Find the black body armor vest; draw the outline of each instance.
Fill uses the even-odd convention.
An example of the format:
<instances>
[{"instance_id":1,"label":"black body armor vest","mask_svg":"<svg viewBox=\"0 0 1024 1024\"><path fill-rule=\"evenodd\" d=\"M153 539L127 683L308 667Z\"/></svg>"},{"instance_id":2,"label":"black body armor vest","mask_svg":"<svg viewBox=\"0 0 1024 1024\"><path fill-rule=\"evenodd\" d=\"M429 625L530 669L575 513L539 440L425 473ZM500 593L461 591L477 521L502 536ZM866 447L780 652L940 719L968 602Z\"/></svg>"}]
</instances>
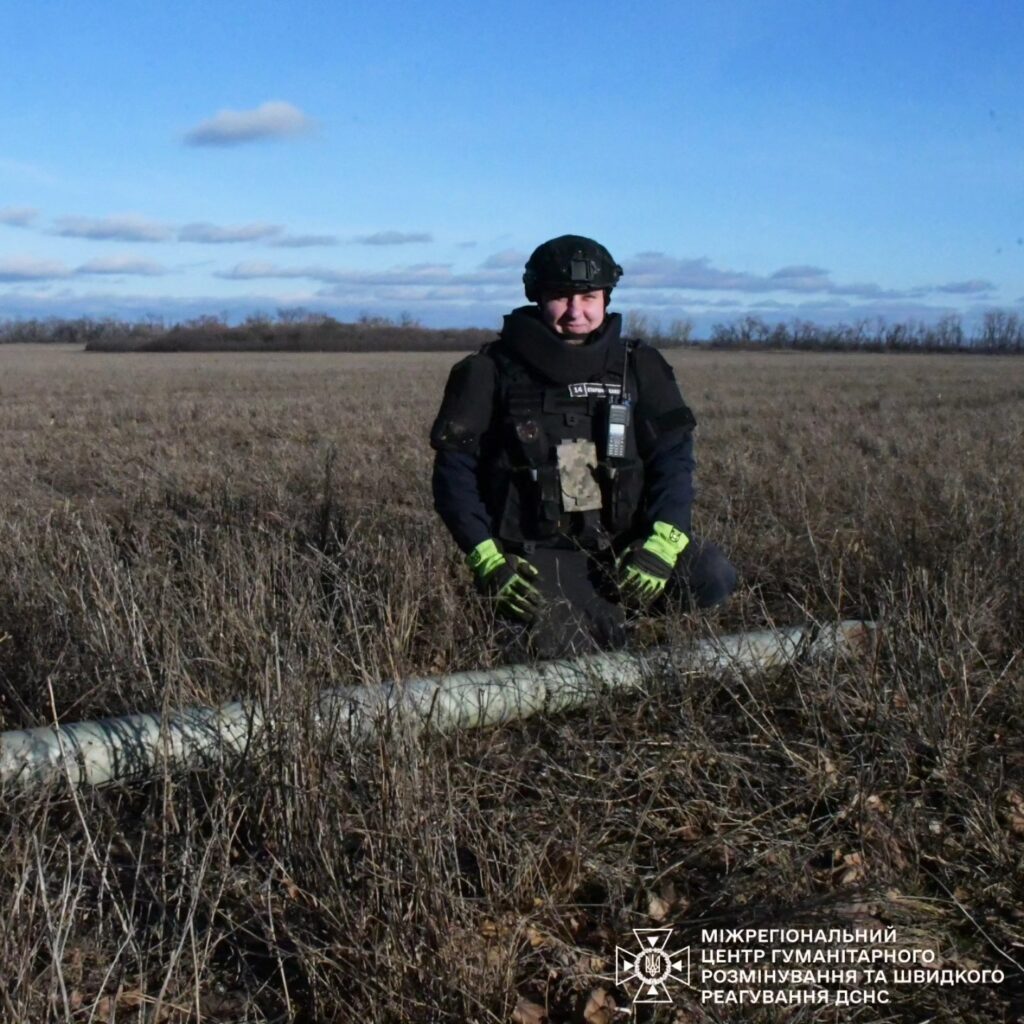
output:
<instances>
[{"instance_id":1,"label":"black body armor vest","mask_svg":"<svg viewBox=\"0 0 1024 1024\"><path fill-rule=\"evenodd\" d=\"M633 359L626 354L631 343L617 339L606 347L604 366L576 382L553 383L499 340L481 351L496 364L495 408L491 434L496 450L482 454L479 468L481 489L499 538L513 549L534 544L600 549L609 546L612 538L635 527L643 495L643 464L638 452L635 422L627 424L624 453L616 458L607 451L609 406L621 401L624 369ZM600 489L601 509L565 512L556 451L561 441L593 441L598 462L592 472ZM627 391L631 371L627 370Z\"/></svg>"}]
</instances>

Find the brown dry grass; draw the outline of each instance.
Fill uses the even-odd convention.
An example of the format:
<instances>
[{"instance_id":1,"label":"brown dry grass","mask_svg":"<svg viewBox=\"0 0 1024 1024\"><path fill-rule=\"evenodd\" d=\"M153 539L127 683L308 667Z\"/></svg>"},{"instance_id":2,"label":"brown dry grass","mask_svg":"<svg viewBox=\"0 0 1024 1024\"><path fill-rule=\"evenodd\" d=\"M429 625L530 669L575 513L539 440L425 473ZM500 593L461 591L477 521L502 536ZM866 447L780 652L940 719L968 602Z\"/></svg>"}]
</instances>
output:
<instances>
[{"instance_id":1,"label":"brown dry grass","mask_svg":"<svg viewBox=\"0 0 1024 1024\"><path fill-rule=\"evenodd\" d=\"M838 616L871 616L885 623L877 657L679 689L664 679L638 701L609 700L593 711L478 734L327 749L309 725L312 694L331 681L375 680L493 663L499 653L451 545L430 509L427 432L452 355L108 355L6 346L0 359L0 728L142 709L249 696L283 711L273 758L101 792L4 797L0 819L0 1016L7 1021L508 1021L545 1005L552 1021L583 1021L591 991L612 988L614 950L636 926L673 925L678 943L700 944L701 928L801 924L898 928L902 942L935 951L940 964L1004 969L1001 986L893 986L887 1007L715 1008L678 989L675 1010L650 1019L690 1021L1011 1021L1024 1012L1024 671L1024 547L1024 361L1007 358L677 352L672 357L699 422L699 532L724 544L743 572L743 590L715 622L670 616L647 632L687 635Z\"/></svg>"}]
</instances>

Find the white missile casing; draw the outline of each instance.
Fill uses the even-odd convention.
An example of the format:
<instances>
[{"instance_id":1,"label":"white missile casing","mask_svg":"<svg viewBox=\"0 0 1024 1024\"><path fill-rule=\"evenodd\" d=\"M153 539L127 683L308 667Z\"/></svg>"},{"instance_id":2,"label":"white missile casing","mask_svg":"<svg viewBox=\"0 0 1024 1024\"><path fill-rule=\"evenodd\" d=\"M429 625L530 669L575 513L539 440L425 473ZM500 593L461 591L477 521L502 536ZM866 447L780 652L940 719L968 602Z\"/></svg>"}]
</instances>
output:
<instances>
[{"instance_id":1,"label":"white missile casing","mask_svg":"<svg viewBox=\"0 0 1024 1024\"><path fill-rule=\"evenodd\" d=\"M817 658L854 653L870 644L874 628L869 622L845 621L826 627L805 626L738 634L703 640L686 647L659 647L640 652L623 651L389 683L331 688L318 698L317 719L338 734L359 738L371 737L384 722L417 731L428 728L442 732L491 726L541 713L550 714L582 707L601 694L641 688L649 680L778 670L798 657ZM268 711L254 702L235 701L218 707L194 707L163 714L145 713L0 733L0 786L23 788L63 779L75 786L145 778L163 769L203 765L219 759L259 754L268 724Z\"/></svg>"}]
</instances>

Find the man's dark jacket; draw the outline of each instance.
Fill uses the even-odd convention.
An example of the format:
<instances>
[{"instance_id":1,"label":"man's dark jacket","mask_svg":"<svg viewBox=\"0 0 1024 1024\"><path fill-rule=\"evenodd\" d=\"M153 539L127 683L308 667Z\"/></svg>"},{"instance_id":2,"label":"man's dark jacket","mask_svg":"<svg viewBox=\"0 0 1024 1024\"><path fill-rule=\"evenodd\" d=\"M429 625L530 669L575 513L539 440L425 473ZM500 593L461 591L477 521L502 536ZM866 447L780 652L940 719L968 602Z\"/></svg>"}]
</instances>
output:
<instances>
[{"instance_id":1,"label":"man's dark jacket","mask_svg":"<svg viewBox=\"0 0 1024 1024\"><path fill-rule=\"evenodd\" d=\"M621 338L621 316L613 312L584 344L573 346L543 323L535 306L525 306L506 316L499 339L453 366L430 440L436 452L432 482L435 507L460 548L467 553L487 538L500 538L510 547L563 546L576 527L567 525L558 535L536 534L536 524L517 524L509 545L508 519L495 496L495 479L524 457L516 438L531 437L532 414L507 407L542 401L546 410L559 410L558 414L536 412L545 425L578 420L572 413L559 414L575 407L587 412L588 398L570 400L571 395L589 395L589 410L608 404L600 399L602 388L615 401L629 347L626 389L632 401L631 450L642 475L642 489L630 525L607 538L617 546L647 532L655 521L667 522L690 535L693 495L693 416L683 400L669 364L658 351L642 343ZM603 445L604 421L582 416L584 436ZM570 427L561 431L566 437L581 431Z\"/></svg>"}]
</instances>

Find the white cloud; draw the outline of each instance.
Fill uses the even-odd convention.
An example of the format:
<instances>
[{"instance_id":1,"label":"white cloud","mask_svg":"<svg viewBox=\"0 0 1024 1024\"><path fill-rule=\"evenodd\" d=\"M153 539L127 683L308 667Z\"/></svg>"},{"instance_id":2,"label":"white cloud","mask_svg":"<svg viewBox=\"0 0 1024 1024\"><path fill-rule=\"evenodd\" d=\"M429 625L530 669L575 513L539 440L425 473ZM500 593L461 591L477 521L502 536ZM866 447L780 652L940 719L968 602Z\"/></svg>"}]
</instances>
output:
<instances>
[{"instance_id":1,"label":"white cloud","mask_svg":"<svg viewBox=\"0 0 1024 1024\"><path fill-rule=\"evenodd\" d=\"M27 207L6 207L0 209L0 223L16 227L27 227L38 215L38 210Z\"/></svg>"},{"instance_id":2,"label":"white cloud","mask_svg":"<svg viewBox=\"0 0 1024 1024\"><path fill-rule=\"evenodd\" d=\"M62 280L80 276L107 275L157 276L167 273L166 268L155 262L124 255L120 256L93 258L73 269L58 261L26 257L16 257L0 261L0 282L36 282Z\"/></svg>"},{"instance_id":3,"label":"white cloud","mask_svg":"<svg viewBox=\"0 0 1024 1024\"><path fill-rule=\"evenodd\" d=\"M791 267L778 270L779 278L761 276L742 271L723 270L712 266L708 258L675 258L659 252L645 252L626 262L621 287L625 289L665 289L751 291L799 290L822 290L829 282L825 271L808 267ZM793 276L793 271L800 271L802 276Z\"/></svg>"},{"instance_id":4,"label":"white cloud","mask_svg":"<svg viewBox=\"0 0 1024 1024\"><path fill-rule=\"evenodd\" d=\"M251 110L221 110L213 117L201 122L185 134L185 143L194 146L227 146L265 139L293 137L309 132L316 123L297 107L285 101L268 101Z\"/></svg>"},{"instance_id":5,"label":"white cloud","mask_svg":"<svg viewBox=\"0 0 1024 1024\"><path fill-rule=\"evenodd\" d=\"M165 241L171 234L171 230L168 226L153 222L135 215L125 215L102 218L93 218L73 216L58 218L55 222L56 228L55 233L61 236L103 240L139 242Z\"/></svg>"},{"instance_id":6,"label":"white cloud","mask_svg":"<svg viewBox=\"0 0 1024 1024\"><path fill-rule=\"evenodd\" d=\"M936 285L926 285L903 289L890 289L873 282L837 283L826 269L808 265L788 265L766 275L749 272L715 268L707 258L674 258L660 252L645 252L626 262L621 288L626 293L641 290L726 291L750 293L788 292L802 294L814 294L876 300L898 300L915 299L934 294L982 294L993 290L995 286L990 282L980 279Z\"/></svg>"},{"instance_id":7,"label":"white cloud","mask_svg":"<svg viewBox=\"0 0 1024 1024\"><path fill-rule=\"evenodd\" d=\"M286 235L273 239L269 244L275 247L292 248L300 248L326 246L333 246L339 243L337 236L326 234L306 234L302 235Z\"/></svg>"},{"instance_id":8,"label":"white cloud","mask_svg":"<svg viewBox=\"0 0 1024 1024\"><path fill-rule=\"evenodd\" d=\"M231 280L248 280L265 278L314 277L316 275L300 268L281 268L271 263L264 261L245 261L228 270L215 272L214 277Z\"/></svg>"},{"instance_id":9,"label":"white cloud","mask_svg":"<svg viewBox=\"0 0 1024 1024\"><path fill-rule=\"evenodd\" d=\"M978 295L995 291L995 286L992 282L982 279L971 279L960 282L952 282L936 287L935 291L945 294Z\"/></svg>"},{"instance_id":10,"label":"white cloud","mask_svg":"<svg viewBox=\"0 0 1024 1024\"><path fill-rule=\"evenodd\" d=\"M494 271L478 271L462 274L454 273L450 264L430 263L415 264L382 271L369 271L342 269L313 265L297 267L283 267L264 261L249 261L238 264L229 270L216 273L217 277L230 280L281 279L307 279L338 287L373 287L385 289L394 289L411 287L460 289L460 295L467 289L480 288L492 285L503 286L513 285L518 287L518 281L509 281L506 273Z\"/></svg>"},{"instance_id":11,"label":"white cloud","mask_svg":"<svg viewBox=\"0 0 1024 1024\"><path fill-rule=\"evenodd\" d=\"M91 259L77 268L75 272L78 275L121 275L158 276L167 273L167 269L157 262L126 256L114 256L110 257Z\"/></svg>"},{"instance_id":12,"label":"white cloud","mask_svg":"<svg viewBox=\"0 0 1024 1024\"><path fill-rule=\"evenodd\" d=\"M818 267L807 265L794 265L781 268L768 275L768 281L777 283L780 287L815 288L827 287L831 285L827 270Z\"/></svg>"},{"instance_id":13,"label":"white cloud","mask_svg":"<svg viewBox=\"0 0 1024 1024\"><path fill-rule=\"evenodd\" d=\"M7 259L0 260L0 282L47 281L71 277L71 271L63 264L57 261L41 260L29 257L15 257Z\"/></svg>"},{"instance_id":14,"label":"white cloud","mask_svg":"<svg viewBox=\"0 0 1024 1024\"><path fill-rule=\"evenodd\" d=\"M358 236L354 240L360 244L371 245L398 245L414 243L427 243L433 241L432 234L425 232L401 232L393 230L385 230L368 235Z\"/></svg>"},{"instance_id":15,"label":"white cloud","mask_svg":"<svg viewBox=\"0 0 1024 1024\"><path fill-rule=\"evenodd\" d=\"M180 241L214 244L228 244L263 240L280 235L283 229L277 225L257 223L245 225L224 227L205 222L186 224L177 232Z\"/></svg>"},{"instance_id":16,"label":"white cloud","mask_svg":"<svg viewBox=\"0 0 1024 1024\"><path fill-rule=\"evenodd\" d=\"M451 281L453 276L449 264L422 264L381 272L342 270L314 265L301 267L282 267L264 261L250 261L238 264L230 270L217 273L218 277L235 280L248 280L268 278L295 279L308 279L330 284L343 283L385 285L428 284Z\"/></svg>"},{"instance_id":17,"label":"white cloud","mask_svg":"<svg viewBox=\"0 0 1024 1024\"><path fill-rule=\"evenodd\" d=\"M515 249L504 249L489 256L482 262L481 267L488 269L498 269L515 268L520 271L524 266L528 258L527 254Z\"/></svg>"}]
</instances>

